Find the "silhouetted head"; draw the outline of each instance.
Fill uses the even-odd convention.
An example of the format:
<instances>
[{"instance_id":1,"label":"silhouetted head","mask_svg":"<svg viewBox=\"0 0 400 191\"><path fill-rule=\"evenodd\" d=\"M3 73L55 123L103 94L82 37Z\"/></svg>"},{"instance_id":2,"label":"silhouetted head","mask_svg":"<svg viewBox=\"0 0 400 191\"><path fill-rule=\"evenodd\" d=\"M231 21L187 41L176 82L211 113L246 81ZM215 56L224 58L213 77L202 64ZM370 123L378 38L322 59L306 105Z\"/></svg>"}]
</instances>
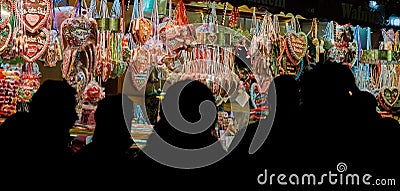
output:
<instances>
[{"instance_id":1,"label":"silhouetted head","mask_svg":"<svg viewBox=\"0 0 400 191\"><path fill-rule=\"evenodd\" d=\"M359 91L355 83L355 79L353 73L347 65L329 62L323 63L325 64L320 64L314 69L305 73L302 79L302 86L303 100L305 104L313 104L319 105L322 103L328 103L331 105L335 106L335 104L344 104L351 97L353 93Z\"/></svg>"},{"instance_id":2,"label":"silhouetted head","mask_svg":"<svg viewBox=\"0 0 400 191\"><path fill-rule=\"evenodd\" d=\"M131 100L125 95L120 94L118 95L108 96L99 102L95 113L95 117L96 125L92 139L94 143L106 145L119 146L123 149L129 148L133 143L130 132L128 126L132 123L129 123L129 119L125 120L124 111L132 111L128 108L133 108L133 104ZM126 117L129 118L130 114L127 114Z\"/></svg>"},{"instance_id":3,"label":"silhouetted head","mask_svg":"<svg viewBox=\"0 0 400 191\"><path fill-rule=\"evenodd\" d=\"M63 81L47 80L42 84L38 90L34 95L30 104L30 112L32 116L35 120L40 120L41 125L62 126L68 129L72 128L72 127L77 119L76 108L76 100L75 96L76 92L67 82Z\"/></svg>"},{"instance_id":4,"label":"silhouetted head","mask_svg":"<svg viewBox=\"0 0 400 191\"><path fill-rule=\"evenodd\" d=\"M268 95L271 96L275 93L277 97L276 102L277 100L277 110L282 110L284 111L292 109L298 106L299 102L299 89L298 84L293 75L283 75L275 78L271 84L275 86L274 88L270 86L269 92Z\"/></svg>"},{"instance_id":5,"label":"silhouetted head","mask_svg":"<svg viewBox=\"0 0 400 191\"><path fill-rule=\"evenodd\" d=\"M354 94L354 98L355 102L357 108L364 113L366 112L369 114L377 113L376 108L378 104L377 105L377 101L374 95L366 91L359 91L358 93Z\"/></svg>"},{"instance_id":6,"label":"silhouetted head","mask_svg":"<svg viewBox=\"0 0 400 191\"><path fill-rule=\"evenodd\" d=\"M179 113L174 114L168 113L168 115L180 115L187 121L191 123L195 123L199 121L202 117L199 111L201 103L207 100L211 102L215 105L215 99L210 89L205 85L198 81L191 81L185 80L172 85L167 91L163 103L167 102L171 102L176 100L171 89L174 85L176 87L183 86L183 84L187 84L182 90L179 96L179 100L178 104L179 108ZM200 148L205 147L214 143L218 139L212 134L215 130L215 125L217 118L216 114L212 125L208 129L200 133L196 134L188 134L180 131L173 127L167 120L164 113L171 111L164 111L161 106L160 116L160 120L154 128L157 133L164 139L169 143L175 146L182 148ZM180 127L183 128L187 128L189 131L190 126L186 127Z\"/></svg>"}]
</instances>

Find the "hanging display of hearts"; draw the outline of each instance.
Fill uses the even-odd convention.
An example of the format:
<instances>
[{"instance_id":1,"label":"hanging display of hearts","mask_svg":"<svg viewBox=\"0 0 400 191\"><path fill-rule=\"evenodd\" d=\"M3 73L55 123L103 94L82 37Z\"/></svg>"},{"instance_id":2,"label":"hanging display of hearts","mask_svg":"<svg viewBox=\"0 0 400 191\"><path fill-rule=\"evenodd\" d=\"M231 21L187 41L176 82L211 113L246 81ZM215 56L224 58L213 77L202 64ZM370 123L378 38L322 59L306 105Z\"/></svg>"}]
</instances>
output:
<instances>
[{"instance_id":1,"label":"hanging display of hearts","mask_svg":"<svg viewBox=\"0 0 400 191\"><path fill-rule=\"evenodd\" d=\"M33 62L35 61L46 53L48 45L50 41L50 37L47 29L43 28L33 33L27 32L24 36L24 39L26 35L25 43L25 47L21 53L22 58L28 62ZM17 37L22 35L24 34L17 34Z\"/></svg>"},{"instance_id":2,"label":"hanging display of hearts","mask_svg":"<svg viewBox=\"0 0 400 191\"><path fill-rule=\"evenodd\" d=\"M11 0L0 0L0 29L2 29L6 27L10 22L10 20L13 14L14 7L13 7L14 5Z\"/></svg>"},{"instance_id":3,"label":"hanging display of hearts","mask_svg":"<svg viewBox=\"0 0 400 191\"><path fill-rule=\"evenodd\" d=\"M155 43L154 36L150 43L146 44L150 38L150 35L152 35L153 27L158 27L153 25L153 23L149 20L144 18L143 8L138 0L135 0L131 20L128 31L130 33L125 35L122 41L122 46L123 50L122 57L123 61L128 64L130 69L131 74L131 80L135 88L140 91L145 86L150 75L149 71L151 59L151 54L149 50L153 48L151 46Z\"/></svg>"},{"instance_id":4,"label":"hanging display of hearts","mask_svg":"<svg viewBox=\"0 0 400 191\"><path fill-rule=\"evenodd\" d=\"M2 53L8 46L10 42L12 34L12 29L10 24L7 24L6 27L0 29L0 53Z\"/></svg>"},{"instance_id":5,"label":"hanging display of hearts","mask_svg":"<svg viewBox=\"0 0 400 191\"><path fill-rule=\"evenodd\" d=\"M196 39L196 31L195 27L188 22L187 14L186 9L184 3L180 0L175 8L174 15L170 16L174 19L170 19L166 25L160 29L160 36L162 41L164 42L168 49L176 53L182 50L189 50L195 45Z\"/></svg>"},{"instance_id":6,"label":"hanging display of hearts","mask_svg":"<svg viewBox=\"0 0 400 191\"><path fill-rule=\"evenodd\" d=\"M95 67L95 63L97 58L96 52L98 33L98 26L96 20L88 17L87 10L81 8L85 5L85 1L77 0L76 3L75 15L74 16L63 21L61 25L61 45L63 52L63 62L61 68L62 72L62 76L72 87L76 89L78 102L81 104L83 92L87 86L88 82L92 80Z\"/></svg>"},{"instance_id":7,"label":"hanging display of hearts","mask_svg":"<svg viewBox=\"0 0 400 191\"><path fill-rule=\"evenodd\" d=\"M148 48L151 55L151 59L150 61L151 65L156 66L160 66L164 63L162 63L162 58L166 55L166 51L163 47L163 43L160 39L159 29L160 29L159 19L158 12L158 2L154 0L153 11L153 16L151 21L152 23L152 32L153 36L147 41Z\"/></svg>"},{"instance_id":8,"label":"hanging display of hearts","mask_svg":"<svg viewBox=\"0 0 400 191\"><path fill-rule=\"evenodd\" d=\"M333 46L328 51L328 56L331 62L347 64L352 67L357 60L358 58L358 37L354 37L352 33L352 29L351 29L350 25L339 25L337 22L331 21L327 27L326 33L330 33L329 37L333 44ZM359 34L356 35L359 36Z\"/></svg>"},{"instance_id":9,"label":"hanging display of hearts","mask_svg":"<svg viewBox=\"0 0 400 191\"><path fill-rule=\"evenodd\" d=\"M121 6L119 0L115 0L113 4L110 17L108 12L107 1L103 0L100 3L100 8L98 18L96 18L98 25L98 33L96 43L100 46L96 46L96 61L94 67L94 77L101 79L104 82L111 78L113 79L117 78L122 75L126 69L126 65L130 62L130 58L132 57L131 51L129 46L129 42L132 37L131 34L124 35L124 21L122 17L123 13L120 8Z\"/></svg>"},{"instance_id":10,"label":"hanging display of hearts","mask_svg":"<svg viewBox=\"0 0 400 191\"><path fill-rule=\"evenodd\" d=\"M22 8L22 10L18 11L16 11L17 17L22 18L21 23L22 21L27 31L34 33L44 26L47 22L49 17L51 4L50 5L50 0L25 0L27 1L23 1Z\"/></svg>"},{"instance_id":11,"label":"hanging display of hearts","mask_svg":"<svg viewBox=\"0 0 400 191\"><path fill-rule=\"evenodd\" d=\"M292 31L291 31L286 34L286 44L285 42L286 48L286 52L290 60L293 64L297 66L299 64L306 54L307 50L307 36L306 34L302 32L296 33Z\"/></svg>"}]
</instances>

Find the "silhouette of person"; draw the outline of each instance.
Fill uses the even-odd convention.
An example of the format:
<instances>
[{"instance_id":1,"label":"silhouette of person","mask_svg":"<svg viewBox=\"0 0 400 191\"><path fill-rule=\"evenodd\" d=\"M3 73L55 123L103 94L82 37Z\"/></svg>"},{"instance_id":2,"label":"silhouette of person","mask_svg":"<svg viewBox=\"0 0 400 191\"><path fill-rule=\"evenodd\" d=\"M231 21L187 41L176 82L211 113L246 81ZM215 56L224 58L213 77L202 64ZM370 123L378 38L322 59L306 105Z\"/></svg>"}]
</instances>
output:
<instances>
[{"instance_id":1,"label":"silhouette of person","mask_svg":"<svg viewBox=\"0 0 400 191\"><path fill-rule=\"evenodd\" d=\"M297 144L295 139L298 134L296 130L299 126L296 126L299 104L299 89L297 81L290 75L283 75L275 78L268 89L268 107L269 114L266 119L263 119L253 124L249 124L246 128L241 130L235 138L234 143L236 143L238 138L244 133L242 140L239 142L237 147L233 149L226 159L226 163L235 166L234 164L241 164L235 167L236 170L240 169L243 174L248 174L257 175L254 173L264 168L273 169L290 168L290 162L296 157L292 152L288 152L288 150L293 151L293 149ZM256 132L258 128L270 131L266 140L256 153L249 154L249 149L253 140L255 139ZM240 179L253 190L262 190L266 188L258 185L254 176L245 176Z\"/></svg>"},{"instance_id":2,"label":"silhouette of person","mask_svg":"<svg viewBox=\"0 0 400 191\"><path fill-rule=\"evenodd\" d=\"M186 186L209 187L203 183L210 181L210 174L214 174L218 177L220 167L222 167L219 162L213 164L205 167L194 169L179 169L172 167L166 166L155 161L145 154L145 152L140 152L135 160L135 171L140 174L142 173L151 174L151 180L146 177L139 181L150 187L158 185L150 184L145 183L150 183L156 178L158 183L169 183L165 185L174 185L173 189L185 188ZM203 148L211 145L217 142L218 138L215 133L215 127L217 120L217 114L211 126L201 133L193 134L184 133L177 129L166 119L167 112L161 105L160 116L160 120L154 125L154 132L158 134L152 134L147 141L146 146L142 150L146 151L153 150L157 151L157 136L161 137L164 141L173 146L184 149L194 150ZM174 95L171 89L174 87L182 87L183 84L186 84L180 93L178 104L180 113L175 115L182 115L183 119L191 123L198 122L202 117L199 111L200 106L202 102L208 100L215 104L215 99L210 89L205 85L198 81L183 80L172 85L167 91L163 103L174 100ZM226 152L219 142L216 148L221 152ZM180 127L189 129L191 126L186 127ZM168 113L170 116L175 114Z\"/></svg>"},{"instance_id":3,"label":"silhouette of person","mask_svg":"<svg viewBox=\"0 0 400 191\"><path fill-rule=\"evenodd\" d=\"M354 113L356 119L357 118L364 119L359 121L359 125L354 128L361 128L365 130L368 128L377 128L381 125L379 124L382 120L382 118L380 115L377 111L377 101L374 95L366 91L361 91L359 92L354 94L352 99L354 104L355 108L357 108L357 112Z\"/></svg>"},{"instance_id":4,"label":"silhouette of person","mask_svg":"<svg viewBox=\"0 0 400 191\"><path fill-rule=\"evenodd\" d=\"M25 112L18 112L8 117L0 127L0 153L2 153L2 157L0 159L3 163L10 164L14 167L15 163L16 163L16 159L20 159L21 155L21 151L25 146L25 141L23 140L27 140L31 137L27 133L23 133L26 126L32 126L28 122L30 119L29 114Z\"/></svg>"},{"instance_id":5,"label":"silhouette of person","mask_svg":"<svg viewBox=\"0 0 400 191\"><path fill-rule=\"evenodd\" d=\"M339 63L327 62L319 64L312 70L305 73L301 80L302 106L300 126L303 133L302 147L307 148L319 143L324 149L320 152L326 155L324 160L322 156L305 149L302 154L313 156L303 162L313 166L335 165L339 159L350 158L351 149L349 148L354 139L360 139L360 136L354 137L355 127L359 119L355 119L353 115L356 109L352 95L358 94L359 90L356 85L354 75L348 66Z\"/></svg>"},{"instance_id":6,"label":"silhouette of person","mask_svg":"<svg viewBox=\"0 0 400 191\"><path fill-rule=\"evenodd\" d=\"M391 173L394 175L399 169L397 163L400 159L393 151L400 142L398 141L399 131L399 122L392 118L382 118L376 109L378 104L376 98L370 92L361 91L353 96L355 105L357 109L353 114L356 119L359 119L354 127L353 134L355 138L351 140L350 145L360 148L353 153L353 158L357 160L357 163L362 165L367 168L371 168L377 173L387 176Z\"/></svg>"},{"instance_id":7,"label":"silhouette of person","mask_svg":"<svg viewBox=\"0 0 400 191\"><path fill-rule=\"evenodd\" d=\"M74 123L77 119L77 115L75 109L76 104L75 97L76 91L64 81L48 80L44 82L33 96L30 105L29 113L18 113L8 118L1 128L8 133L2 136L7 136L7 143L2 143L2 148L9 153L3 153L2 159L10 162L8 166L14 173L23 172L35 172L40 169L42 175L51 174L50 172L57 173L64 173L70 164L71 160L72 152L69 146L70 142L70 137L69 130L73 127ZM38 178L43 176L34 176Z\"/></svg>"},{"instance_id":8,"label":"silhouette of person","mask_svg":"<svg viewBox=\"0 0 400 191\"><path fill-rule=\"evenodd\" d=\"M100 164L105 167L109 166L126 165L127 162L132 159L128 151L134 143L130 133L130 128L127 127L131 124L130 120L125 120L123 105L129 110L126 111L133 111L133 103L127 96L120 94L117 95L109 96L100 101L95 112L95 117L96 125L91 142L79 150L74 156L74 160L78 165L82 164L85 165L89 163L96 164L95 168ZM129 113L125 117L131 116Z\"/></svg>"},{"instance_id":9,"label":"silhouette of person","mask_svg":"<svg viewBox=\"0 0 400 191\"><path fill-rule=\"evenodd\" d=\"M36 127L40 127L40 131L36 131L38 135L37 140L44 141L43 144L49 145L52 150L44 152L52 156L45 156L49 159L56 157L55 159L65 160L69 161L72 153L70 149L71 138L69 132L78 118L76 112L76 91L67 82L63 81L47 80L40 87L34 95L30 104L30 115L36 126ZM44 138L38 138L41 134Z\"/></svg>"},{"instance_id":10,"label":"silhouette of person","mask_svg":"<svg viewBox=\"0 0 400 191\"><path fill-rule=\"evenodd\" d=\"M215 120L212 126L205 131L201 133L195 134L189 134L182 132L171 125L168 121L165 116L165 112L169 112L163 110L161 105L160 114L160 119L154 127L154 131L162 138L169 143L177 147L187 149L197 149L205 147L210 145L219 140L215 135L215 124L217 121L217 116L215 116ZM199 107L202 102L206 100L210 101L215 104L215 99L210 89L205 85L198 81L192 81L185 86L181 93L179 97L179 109L180 113L185 120L191 123L198 122L201 118L199 111ZM171 100L171 95L167 92L164 100L167 101ZM176 85L189 82L187 81L180 81ZM151 137L147 145L151 145Z\"/></svg>"}]
</instances>

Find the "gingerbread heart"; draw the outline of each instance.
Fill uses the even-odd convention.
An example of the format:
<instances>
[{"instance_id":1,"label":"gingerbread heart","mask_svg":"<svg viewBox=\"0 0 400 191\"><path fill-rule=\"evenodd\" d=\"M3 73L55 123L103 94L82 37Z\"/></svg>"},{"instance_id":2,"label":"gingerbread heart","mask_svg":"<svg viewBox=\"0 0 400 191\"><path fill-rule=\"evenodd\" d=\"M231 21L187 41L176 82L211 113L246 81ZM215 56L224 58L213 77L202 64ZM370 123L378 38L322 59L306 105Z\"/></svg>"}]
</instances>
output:
<instances>
[{"instance_id":1,"label":"gingerbread heart","mask_svg":"<svg viewBox=\"0 0 400 191\"><path fill-rule=\"evenodd\" d=\"M10 23L10 21L11 17L13 13L14 7L13 9L13 4L11 0L0 0L1 9L0 10L0 28L2 29L8 26L6 25Z\"/></svg>"},{"instance_id":2,"label":"gingerbread heart","mask_svg":"<svg viewBox=\"0 0 400 191\"><path fill-rule=\"evenodd\" d=\"M70 18L65 20L62 24L62 32L63 36L67 42L63 42L63 44L69 44L72 46L77 47L81 46L86 43L87 39L88 39L92 32L92 27L90 21L84 17L79 17L75 18Z\"/></svg>"},{"instance_id":3,"label":"gingerbread heart","mask_svg":"<svg viewBox=\"0 0 400 191\"><path fill-rule=\"evenodd\" d=\"M16 11L17 16L21 18L27 31L34 33L44 26L47 22L49 17L51 4L50 6L50 0L28 0L23 2L21 11Z\"/></svg>"},{"instance_id":4,"label":"gingerbread heart","mask_svg":"<svg viewBox=\"0 0 400 191\"><path fill-rule=\"evenodd\" d=\"M131 68L131 77L134 87L139 91L140 91L146 86L148 79L150 75L150 73L148 69L144 71L141 73L137 73L135 68L136 67L132 65Z\"/></svg>"},{"instance_id":5,"label":"gingerbread heart","mask_svg":"<svg viewBox=\"0 0 400 191\"><path fill-rule=\"evenodd\" d=\"M10 24L7 24L5 28L0 29L0 52L4 51L7 48L11 38L12 34L12 29Z\"/></svg>"},{"instance_id":6,"label":"gingerbread heart","mask_svg":"<svg viewBox=\"0 0 400 191\"><path fill-rule=\"evenodd\" d=\"M22 54L22 58L28 62L33 62L37 60L39 58L45 53L46 53L50 40L50 38L48 30L44 28L43 28L33 33L27 32L26 34L27 38L26 47L27 47Z\"/></svg>"},{"instance_id":7,"label":"gingerbread heart","mask_svg":"<svg viewBox=\"0 0 400 191\"><path fill-rule=\"evenodd\" d=\"M26 14L25 16L27 23L31 26L35 26L40 20L40 16L36 14Z\"/></svg>"},{"instance_id":8,"label":"gingerbread heart","mask_svg":"<svg viewBox=\"0 0 400 191\"><path fill-rule=\"evenodd\" d=\"M209 37L207 37L208 41L212 44L216 44L215 43L217 40L217 35L214 33L213 33L207 36Z\"/></svg>"},{"instance_id":9,"label":"gingerbread heart","mask_svg":"<svg viewBox=\"0 0 400 191\"><path fill-rule=\"evenodd\" d=\"M307 50L307 36L306 34L302 32L296 33L292 31L291 31L286 34L286 42L285 44L286 48L286 52L289 58L293 64L298 65L305 55Z\"/></svg>"},{"instance_id":10,"label":"gingerbread heart","mask_svg":"<svg viewBox=\"0 0 400 191\"><path fill-rule=\"evenodd\" d=\"M134 37L135 43L140 44L142 45L146 43L150 37L152 32L152 25L150 21L149 20L142 17L141 18L135 19L130 23L131 27L131 33L132 33Z\"/></svg>"},{"instance_id":11,"label":"gingerbread heart","mask_svg":"<svg viewBox=\"0 0 400 191\"><path fill-rule=\"evenodd\" d=\"M385 87L381 89L381 94L384 101L387 106L393 107L396 102L398 101L399 97L399 90L395 87L390 87L392 88L386 87Z\"/></svg>"}]
</instances>

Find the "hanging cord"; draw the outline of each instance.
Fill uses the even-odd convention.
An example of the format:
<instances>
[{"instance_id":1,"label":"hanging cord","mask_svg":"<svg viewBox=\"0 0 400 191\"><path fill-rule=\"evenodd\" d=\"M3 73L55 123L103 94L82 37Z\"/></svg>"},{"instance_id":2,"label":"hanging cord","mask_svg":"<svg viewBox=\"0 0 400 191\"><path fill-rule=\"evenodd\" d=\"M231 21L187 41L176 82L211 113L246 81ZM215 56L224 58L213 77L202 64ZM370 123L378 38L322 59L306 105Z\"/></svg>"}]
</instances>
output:
<instances>
[{"instance_id":1,"label":"hanging cord","mask_svg":"<svg viewBox=\"0 0 400 191\"><path fill-rule=\"evenodd\" d=\"M74 17L81 17L82 13L82 4L81 0L77 0L75 3L76 9Z\"/></svg>"},{"instance_id":2,"label":"hanging cord","mask_svg":"<svg viewBox=\"0 0 400 191\"><path fill-rule=\"evenodd\" d=\"M172 0L169 0L169 18L171 21L172 17L171 19L172 15Z\"/></svg>"},{"instance_id":3,"label":"hanging cord","mask_svg":"<svg viewBox=\"0 0 400 191\"><path fill-rule=\"evenodd\" d=\"M125 12L124 5L124 0L122 0L123 3L121 4L120 5L120 10L121 14L120 19L120 38L121 46L120 46L122 49L122 40L125 33L125 22L124 18Z\"/></svg>"},{"instance_id":4,"label":"hanging cord","mask_svg":"<svg viewBox=\"0 0 400 191\"><path fill-rule=\"evenodd\" d=\"M252 19L251 28L251 34L252 38L258 31L257 30L257 22L256 13L256 9L254 6L253 11Z\"/></svg>"},{"instance_id":5,"label":"hanging cord","mask_svg":"<svg viewBox=\"0 0 400 191\"><path fill-rule=\"evenodd\" d=\"M295 32L297 32L297 26L295 17L294 16L291 18L290 25L291 23L290 27L290 31L291 30Z\"/></svg>"},{"instance_id":6,"label":"hanging cord","mask_svg":"<svg viewBox=\"0 0 400 191\"><path fill-rule=\"evenodd\" d=\"M139 8L138 6L139 10L139 18L145 17L144 16L144 4L141 0L139 3Z\"/></svg>"},{"instance_id":7,"label":"hanging cord","mask_svg":"<svg viewBox=\"0 0 400 191\"><path fill-rule=\"evenodd\" d=\"M209 16L209 23L212 24L210 23L214 24L217 24L217 19L216 6L216 2L214 2L216 1L212 2L211 7L211 12Z\"/></svg>"},{"instance_id":8,"label":"hanging cord","mask_svg":"<svg viewBox=\"0 0 400 191\"><path fill-rule=\"evenodd\" d=\"M108 0L101 0L100 4L100 8L99 13L100 11L99 15L100 13L100 18L109 18L108 10L107 1Z\"/></svg>"},{"instance_id":9,"label":"hanging cord","mask_svg":"<svg viewBox=\"0 0 400 191\"><path fill-rule=\"evenodd\" d=\"M367 50L371 50L372 48L371 33L371 28L369 27L367 27L367 40L366 44L367 42L366 47Z\"/></svg>"},{"instance_id":10,"label":"hanging cord","mask_svg":"<svg viewBox=\"0 0 400 191\"><path fill-rule=\"evenodd\" d=\"M280 30L280 26L279 17L277 15L273 15L274 28L277 35L279 37L281 31ZM278 37L277 41L279 39Z\"/></svg>"},{"instance_id":11,"label":"hanging cord","mask_svg":"<svg viewBox=\"0 0 400 191\"><path fill-rule=\"evenodd\" d=\"M139 13L138 4L138 0L135 0L133 5L132 16L131 14L131 19L130 23L131 22L136 19L139 18ZM128 31L129 32L131 32L132 27L131 25L133 24L129 24Z\"/></svg>"},{"instance_id":12,"label":"hanging cord","mask_svg":"<svg viewBox=\"0 0 400 191\"><path fill-rule=\"evenodd\" d=\"M357 25L355 31L355 36L354 34L357 47L356 58L355 66L356 64L357 69L359 69L359 63L361 56L361 47L360 32L360 27L361 26Z\"/></svg>"},{"instance_id":13,"label":"hanging cord","mask_svg":"<svg viewBox=\"0 0 400 191\"><path fill-rule=\"evenodd\" d=\"M88 12L89 18L94 18L98 17L97 10L97 5L96 0L91 0L90 3L89 11Z\"/></svg>"},{"instance_id":14,"label":"hanging cord","mask_svg":"<svg viewBox=\"0 0 400 191\"><path fill-rule=\"evenodd\" d=\"M396 31L394 41L394 51L399 51L399 31Z\"/></svg>"},{"instance_id":15,"label":"hanging cord","mask_svg":"<svg viewBox=\"0 0 400 191\"><path fill-rule=\"evenodd\" d=\"M121 5L119 1L120 0L114 0L114 1L111 12L111 18L121 18Z\"/></svg>"},{"instance_id":16,"label":"hanging cord","mask_svg":"<svg viewBox=\"0 0 400 191\"><path fill-rule=\"evenodd\" d=\"M54 26L55 14L55 9L56 3L55 5L55 0L53 0L51 6L50 4L51 8L51 16L49 18L49 26L50 30L55 30Z\"/></svg>"},{"instance_id":17,"label":"hanging cord","mask_svg":"<svg viewBox=\"0 0 400 191\"><path fill-rule=\"evenodd\" d=\"M152 25L152 32L153 36L157 43L160 39L159 34L159 28L158 30L159 25L159 21L158 8L158 2L159 1L155 0L153 6L153 13L151 17Z\"/></svg>"}]
</instances>

